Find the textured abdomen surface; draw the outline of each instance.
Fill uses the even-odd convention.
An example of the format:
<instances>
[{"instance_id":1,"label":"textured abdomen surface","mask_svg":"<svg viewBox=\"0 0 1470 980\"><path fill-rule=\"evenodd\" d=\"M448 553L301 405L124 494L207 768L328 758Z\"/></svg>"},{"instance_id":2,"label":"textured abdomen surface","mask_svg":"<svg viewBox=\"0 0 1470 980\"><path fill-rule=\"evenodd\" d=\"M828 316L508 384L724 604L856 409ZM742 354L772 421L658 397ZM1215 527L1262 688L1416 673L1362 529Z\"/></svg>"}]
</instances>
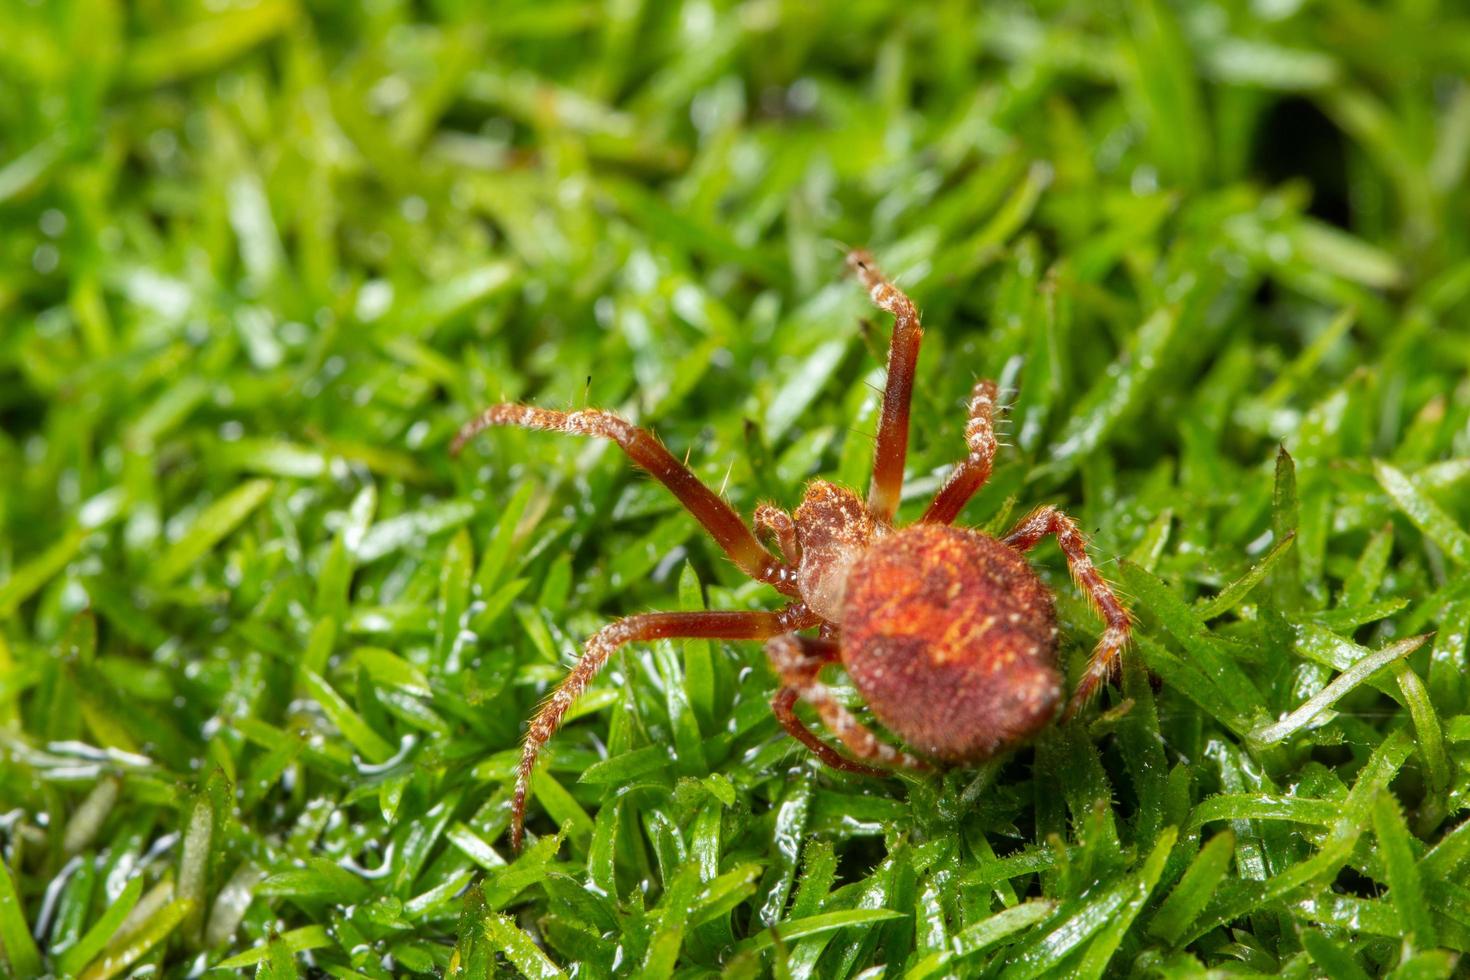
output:
<instances>
[{"instance_id":1,"label":"textured abdomen surface","mask_svg":"<svg viewBox=\"0 0 1470 980\"><path fill-rule=\"evenodd\" d=\"M847 586L842 623L842 657L854 682L880 721L921 753L952 763L978 762L1031 736L1051 719L1061 698L1061 677L1056 665L1056 622L1052 595L1021 555L987 534L965 529L920 523L877 541L852 570Z\"/></svg>"}]
</instances>

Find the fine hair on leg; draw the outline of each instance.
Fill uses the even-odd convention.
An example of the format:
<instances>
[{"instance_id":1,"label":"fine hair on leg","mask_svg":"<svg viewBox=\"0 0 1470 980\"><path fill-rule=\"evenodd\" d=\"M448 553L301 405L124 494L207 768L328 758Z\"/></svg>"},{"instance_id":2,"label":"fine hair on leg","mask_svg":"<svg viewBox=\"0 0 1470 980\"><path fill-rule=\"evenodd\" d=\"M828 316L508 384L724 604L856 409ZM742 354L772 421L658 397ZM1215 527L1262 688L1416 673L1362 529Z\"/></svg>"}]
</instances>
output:
<instances>
[{"instance_id":1,"label":"fine hair on leg","mask_svg":"<svg viewBox=\"0 0 1470 980\"><path fill-rule=\"evenodd\" d=\"M922 338L922 329L917 311L910 298L885 278L868 252L859 250L849 253L847 264L867 290L874 305L892 314L895 319L887 366L887 374L875 449L874 466L867 506L874 519L886 524L892 522L900 501L909 434L909 419L916 364Z\"/></svg>"},{"instance_id":2,"label":"fine hair on leg","mask_svg":"<svg viewBox=\"0 0 1470 980\"><path fill-rule=\"evenodd\" d=\"M798 602L776 611L705 611L649 613L631 616L608 624L588 639L584 654L537 710L529 723L517 772L512 807L512 849L521 850L527 797L534 765L541 750L557 731L566 713L618 648L629 643L675 638L762 640L793 630L814 626L818 618Z\"/></svg>"},{"instance_id":3,"label":"fine hair on leg","mask_svg":"<svg viewBox=\"0 0 1470 980\"><path fill-rule=\"evenodd\" d=\"M921 520L930 523L950 524L955 520L968 502L981 488L989 478L997 445L994 428L994 415L997 387L995 381L983 380L975 384L968 405L969 415L965 430L965 435L969 450L967 457L958 464L941 490L937 493Z\"/></svg>"},{"instance_id":4,"label":"fine hair on leg","mask_svg":"<svg viewBox=\"0 0 1470 980\"><path fill-rule=\"evenodd\" d=\"M733 508L668 451L651 431L641 428L610 412L593 409L565 412L511 403L492 405L463 426L451 444L450 453L458 455L467 441L485 429L496 426L510 426L605 438L617 443L635 464L665 485L744 573L789 595L796 595L793 570L770 554Z\"/></svg>"},{"instance_id":5,"label":"fine hair on leg","mask_svg":"<svg viewBox=\"0 0 1470 980\"><path fill-rule=\"evenodd\" d=\"M1054 534L1067 561L1071 573L1079 588L1105 622L1105 628L1063 713L1063 720L1070 720L1090 701L1102 684L1119 669L1121 653L1131 636L1131 620L1127 610L1097 570L1087 553L1085 537L1074 520L1052 506L1045 506L1024 518L1002 541L1020 552L1026 552L1048 534Z\"/></svg>"}]
</instances>

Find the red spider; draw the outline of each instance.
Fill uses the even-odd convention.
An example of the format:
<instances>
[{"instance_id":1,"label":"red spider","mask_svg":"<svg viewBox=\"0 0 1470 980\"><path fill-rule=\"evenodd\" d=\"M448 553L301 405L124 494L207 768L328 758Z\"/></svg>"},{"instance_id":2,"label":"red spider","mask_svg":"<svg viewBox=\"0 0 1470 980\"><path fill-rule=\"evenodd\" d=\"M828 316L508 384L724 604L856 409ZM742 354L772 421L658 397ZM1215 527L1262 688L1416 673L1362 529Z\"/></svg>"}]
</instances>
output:
<instances>
[{"instance_id":1,"label":"red spider","mask_svg":"<svg viewBox=\"0 0 1470 980\"><path fill-rule=\"evenodd\" d=\"M911 395L922 329L912 300L883 277L866 251L855 251L846 260L878 306L895 317L871 486L865 505L853 491L822 480L811 482L794 516L767 502L755 508L754 532L728 504L669 453L653 434L603 410L562 412L514 404L493 405L463 427L452 444L454 454L486 427L508 425L609 438L679 499L743 572L792 599L776 611L659 612L629 616L601 629L587 641L586 652L531 719L516 777L511 843L520 850L528 785L537 756L574 702L616 649L627 643L669 638L761 640L782 683L771 702L779 723L830 767L880 776L884 771L846 758L803 725L792 708L805 699L852 756L891 767L928 768L927 759L954 765L979 762L1030 737L1052 720L1062 697L1053 596L1021 555L1048 534L1055 534L1076 581L1104 617L1107 626L1063 715L1071 718L1112 672L1130 633L1129 614L1093 566L1076 522L1051 506L1038 508L1001 539L950 524L989 477L996 446L993 425L996 384L981 380L973 389L965 433L969 450L916 524L894 528L906 456ZM920 755L916 756L881 741L842 705L818 677L823 665L840 660L877 719ZM775 539L781 559L761 544L756 531ZM801 634L820 627L818 638Z\"/></svg>"}]
</instances>

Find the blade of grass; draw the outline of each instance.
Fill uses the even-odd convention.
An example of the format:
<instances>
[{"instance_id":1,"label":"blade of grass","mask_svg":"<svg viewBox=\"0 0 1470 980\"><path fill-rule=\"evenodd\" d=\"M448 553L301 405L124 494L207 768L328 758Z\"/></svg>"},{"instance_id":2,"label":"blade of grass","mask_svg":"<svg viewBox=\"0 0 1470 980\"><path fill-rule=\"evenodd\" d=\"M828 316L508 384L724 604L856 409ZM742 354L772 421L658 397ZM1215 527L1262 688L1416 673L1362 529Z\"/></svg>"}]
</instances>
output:
<instances>
[{"instance_id":1,"label":"blade of grass","mask_svg":"<svg viewBox=\"0 0 1470 980\"><path fill-rule=\"evenodd\" d=\"M1446 555L1459 565L1470 564L1470 534L1458 526L1440 506L1420 491L1408 477L1397 468L1382 460L1374 460L1374 470L1377 480L1392 499L1399 510L1428 538L1441 548Z\"/></svg>"},{"instance_id":2,"label":"blade of grass","mask_svg":"<svg viewBox=\"0 0 1470 980\"><path fill-rule=\"evenodd\" d=\"M905 975L908 980L921 980L947 970L953 971L955 964L999 946L1007 940L1049 918L1056 911L1056 903L1048 900L1033 900L1006 909L967 926L953 937L948 949L930 954L914 965Z\"/></svg>"},{"instance_id":3,"label":"blade of grass","mask_svg":"<svg viewBox=\"0 0 1470 980\"><path fill-rule=\"evenodd\" d=\"M1390 793L1384 792L1378 796L1373 809L1373 823L1378 842L1378 857L1389 888L1388 898L1397 912L1403 932L1416 946L1429 947L1438 946L1438 936L1424 891L1409 831L1398 803Z\"/></svg>"},{"instance_id":4,"label":"blade of grass","mask_svg":"<svg viewBox=\"0 0 1470 980\"><path fill-rule=\"evenodd\" d=\"M26 920L24 908L17 893L13 876L4 862L0 860L0 953L4 954L16 976L38 976L42 973L40 953L31 934L30 927Z\"/></svg>"},{"instance_id":5,"label":"blade of grass","mask_svg":"<svg viewBox=\"0 0 1470 980\"><path fill-rule=\"evenodd\" d=\"M1371 678L1379 670L1419 648L1428 638L1427 634L1404 639L1375 652L1347 669L1319 692L1308 699L1298 708L1276 723L1260 727L1251 733L1252 740L1263 745L1284 741L1297 731L1309 725L1324 711L1342 697Z\"/></svg>"},{"instance_id":6,"label":"blade of grass","mask_svg":"<svg viewBox=\"0 0 1470 980\"><path fill-rule=\"evenodd\" d=\"M506 916L490 913L484 919L485 932L492 946L498 950L529 980L563 980L567 975L552 962L536 944Z\"/></svg>"},{"instance_id":7,"label":"blade of grass","mask_svg":"<svg viewBox=\"0 0 1470 980\"><path fill-rule=\"evenodd\" d=\"M243 483L205 509L165 551L153 569L151 578L157 585L167 585L182 575L240 526L275 490L275 481L259 479Z\"/></svg>"}]
</instances>

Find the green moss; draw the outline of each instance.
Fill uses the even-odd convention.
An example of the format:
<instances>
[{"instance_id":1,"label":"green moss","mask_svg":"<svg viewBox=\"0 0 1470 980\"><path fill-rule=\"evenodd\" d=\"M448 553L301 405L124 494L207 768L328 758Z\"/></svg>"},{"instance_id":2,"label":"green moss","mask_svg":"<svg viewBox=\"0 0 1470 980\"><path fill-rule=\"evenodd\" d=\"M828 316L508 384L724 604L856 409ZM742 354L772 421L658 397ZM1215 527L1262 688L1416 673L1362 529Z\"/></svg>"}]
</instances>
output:
<instances>
[{"instance_id":1,"label":"green moss","mask_svg":"<svg viewBox=\"0 0 1470 980\"><path fill-rule=\"evenodd\" d=\"M1470 20L1450 3L1040 3L508 2L153 3L9 3L0 63L0 962L14 974L186 976L204 967L298 975L610 976L1137 975L1450 976L1470 942L1470 681L1470 342ZM793 506L808 478L866 479L887 323L841 273L843 244L869 246L922 306L925 324L904 517L913 518L962 450L963 401L976 376L1011 390L1006 449L964 522L996 530L1042 502L1076 514L1139 622L1125 673L1089 717L979 770L878 781L827 773L779 730L766 704L775 684L757 645L697 642L623 651L580 703L537 774L525 854L507 849L508 799L522 722L598 624L647 608L769 608L777 597L743 580L665 493L607 446L499 429L451 460L447 442L476 407L501 398L616 408L647 423L746 514L763 497ZM1065 658L1075 672L1101 628L1048 544L1034 558L1058 592Z\"/></svg>"}]
</instances>

